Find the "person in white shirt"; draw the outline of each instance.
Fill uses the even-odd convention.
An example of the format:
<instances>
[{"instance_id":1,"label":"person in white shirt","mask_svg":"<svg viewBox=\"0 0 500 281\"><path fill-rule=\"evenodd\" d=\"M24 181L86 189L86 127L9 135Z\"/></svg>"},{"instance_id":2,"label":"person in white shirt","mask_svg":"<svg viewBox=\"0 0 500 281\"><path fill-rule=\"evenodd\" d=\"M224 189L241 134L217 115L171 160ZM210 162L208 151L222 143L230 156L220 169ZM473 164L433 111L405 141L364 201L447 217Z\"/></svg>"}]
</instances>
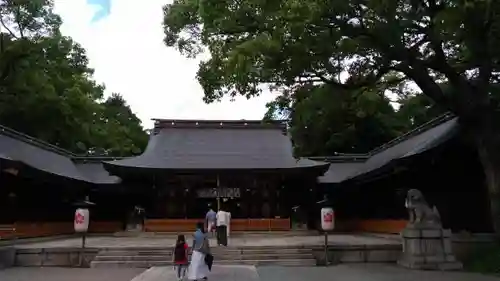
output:
<instances>
[{"instance_id":1,"label":"person in white shirt","mask_svg":"<svg viewBox=\"0 0 500 281\"><path fill-rule=\"evenodd\" d=\"M230 215L227 211L226 213L221 207L217 213L216 217L217 223L217 241L218 245L228 246L227 245L228 227L230 219Z\"/></svg>"}]
</instances>

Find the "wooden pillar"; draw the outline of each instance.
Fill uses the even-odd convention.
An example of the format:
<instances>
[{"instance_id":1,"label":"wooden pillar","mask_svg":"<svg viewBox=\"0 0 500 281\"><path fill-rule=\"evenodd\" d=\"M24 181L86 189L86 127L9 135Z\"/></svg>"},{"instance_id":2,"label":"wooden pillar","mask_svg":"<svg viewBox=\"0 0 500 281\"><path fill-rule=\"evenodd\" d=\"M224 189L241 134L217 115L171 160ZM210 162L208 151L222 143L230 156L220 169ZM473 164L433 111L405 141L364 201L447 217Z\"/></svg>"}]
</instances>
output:
<instances>
[{"instance_id":1,"label":"wooden pillar","mask_svg":"<svg viewBox=\"0 0 500 281\"><path fill-rule=\"evenodd\" d=\"M217 193L220 186L220 181L219 174L217 174L216 177L216 183ZM217 211L219 211L221 206L220 202L220 198L218 192L217 194L217 199L216 197L217 203Z\"/></svg>"}]
</instances>

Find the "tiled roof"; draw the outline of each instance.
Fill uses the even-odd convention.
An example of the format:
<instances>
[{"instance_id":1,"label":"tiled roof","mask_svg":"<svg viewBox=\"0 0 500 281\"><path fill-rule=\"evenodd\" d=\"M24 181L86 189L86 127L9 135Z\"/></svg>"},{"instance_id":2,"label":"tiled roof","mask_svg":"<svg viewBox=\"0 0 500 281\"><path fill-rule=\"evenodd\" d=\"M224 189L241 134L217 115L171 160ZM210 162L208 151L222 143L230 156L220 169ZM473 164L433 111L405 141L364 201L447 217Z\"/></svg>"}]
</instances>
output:
<instances>
[{"instance_id":1,"label":"tiled roof","mask_svg":"<svg viewBox=\"0 0 500 281\"><path fill-rule=\"evenodd\" d=\"M104 166L115 167L135 167L149 169L178 169L182 170L197 169L218 169L222 170L243 169L276 169L303 168L321 166L327 166L327 163L304 159L297 160L293 157L291 140L283 132L284 127L279 124L267 124L260 121L199 121L195 120L189 121L185 120L181 121L163 120L157 122L155 132L151 137L145 152L141 156L120 160L106 162Z\"/></svg>"},{"instance_id":2,"label":"tiled roof","mask_svg":"<svg viewBox=\"0 0 500 281\"><path fill-rule=\"evenodd\" d=\"M283 133L284 125L278 122L264 124L260 121L226 121L156 120L155 132L152 136L145 152L140 156L116 160L105 158L92 158L76 155L70 152L2 126L0 126L0 160L10 162L18 162L45 172L85 182L99 184L110 184L119 182L119 178L110 175L103 168L102 162L109 167L128 167L170 169L272 169L306 167L326 167L330 162L330 167L324 176L317 178L321 183L336 183L355 178L385 166L393 161L424 152L444 142L456 134L459 126L456 118L451 115L444 115L364 155L338 155L331 157L313 157L309 159L295 159L292 155L292 145L290 139Z\"/></svg>"},{"instance_id":3,"label":"tiled roof","mask_svg":"<svg viewBox=\"0 0 500 281\"><path fill-rule=\"evenodd\" d=\"M325 156L321 157L312 157L309 159L323 161L331 163L328 170L323 176L318 177L318 183L339 183L345 180L361 167L368 158L368 155L364 154L348 154L346 155Z\"/></svg>"},{"instance_id":4,"label":"tiled roof","mask_svg":"<svg viewBox=\"0 0 500 281\"><path fill-rule=\"evenodd\" d=\"M121 178L111 175L104 169L102 161L90 161L92 162L86 161L82 162L78 161L75 161L75 166L84 177L89 180L93 183L100 184L116 184L121 182Z\"/></svg>"},{"instance_id":5,"label":"tiled roof","mask_svg":"<svg viewBox=\"0 0 500 281\"><path fill-rule=\"evenodd\" d=\"M4 126L0 126L0 158L6 160L17 162L23 164L40 171L67 178L88 183L101 183L100 181L107 183L112 179L104 179L104 173L108 174L102 167L100 172L97 168L93 168L94 172L99 172L100 177L97 182L95 176L88 177L86 164L81 164L77 167L72 160L76 155L68 151L18 132ZM108 175L111 178L115 178Z\"/></svg>"}]
</instances>

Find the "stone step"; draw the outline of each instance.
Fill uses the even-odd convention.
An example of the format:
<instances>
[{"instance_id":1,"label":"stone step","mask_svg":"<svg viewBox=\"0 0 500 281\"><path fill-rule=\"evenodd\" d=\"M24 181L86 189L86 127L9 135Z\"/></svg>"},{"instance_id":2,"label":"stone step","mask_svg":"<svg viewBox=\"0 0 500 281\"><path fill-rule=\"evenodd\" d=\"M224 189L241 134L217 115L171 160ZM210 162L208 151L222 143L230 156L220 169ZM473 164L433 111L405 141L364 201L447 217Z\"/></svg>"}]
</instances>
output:
<instances>
[{"instance_id":1,"label":"stone step","mask_svg":"<svg viewBox=\"0 0 500 281\"><path fill-rule=\"evenodd\" d=\"M224 260L265 260L278 259L282 260L303 259L307 259L312 257L312 253L288 253L284 254L280 253L273 254L258 255L254 254L241 255L227 254L213 254L217 259ZM154 261L170 261L173 256L169 255L111 255L101 254L96 256L94 260L97 261L133 261L137 260Z\"/></svg>"},{"instance_id":2,"label":"stone step","mask_svg":"<svg viewBox=\"0 0 500 281\"><path fill-rule=\"evenodd\" d=\"M243 260L245 261L237 260L218 260L214 261L214 264L229 265L256 265L263 266L267 265L286 266L312 266L316 265L316 260L312 258L310 259L280 260ZM168 261L122 261L118 262L114 261L91 261L91 268L147 268L155 266L170 266L173 264Z\"/></svg>"},{"instance_id":3,"label":"stone step","mask_svg":"<svg viewBox=\"0 0 500 281\"><path fill-rule=\"evenodd\" d=\"M282 255L290 254L294 254L311 253L311 249L245 249L243 250L226 248L222 249L218 248L212 248L212 253L215 255L247 255L245 254L254 255L279 254L284 254ZM136 255L140 256L157 255L164 255L169 256L172 254L172 250L161 249L161 250L138 251L126 250L104 250L99 252L100 254L110 256L119 256Z\"/></svg>"},{"instance_id":4,"label":"stone step","mask_svg":"<svg viewBox=\"0 0 500 281\"><path fill-rule=\"evenodd\" d=\"M291 230L289 231L232 231L229 237L279 237L302 236L312 236L319 235L318 231L312 230ZM179 234L183 234L187 237L192 237L192 232L187 233L171 232L152 232L130 231L121 231L113 234L113 236L118 237L153 237L170 238L175 239Z\"/></svg>"},{"instance_id":5,"label":"stone step","mask_svg":"<svg viewBox=\"0 0 500 281\"><path fill-rule=\"evenodd\" d=\"M210 242L211 248L212 251L221 250L271 250L273 251L285 249L305 249L310 250L316 247L322 247L314 244L308 245L309 244L299 245L277 245L273 246L269 245L262 246L258 245L230 246L226 247L222 246L216 246L214 243ZM151 246L153 247L140 247L134 246L128 247L124 246L110 247L101 247L100 250L103 251L140 251L144 252L151 251L166 251L172 249L174 245L166 244L165 243L165 247ZM330 248L339 247L351 247L348 245L331 245Z\"/></svg>"}]
</instances>

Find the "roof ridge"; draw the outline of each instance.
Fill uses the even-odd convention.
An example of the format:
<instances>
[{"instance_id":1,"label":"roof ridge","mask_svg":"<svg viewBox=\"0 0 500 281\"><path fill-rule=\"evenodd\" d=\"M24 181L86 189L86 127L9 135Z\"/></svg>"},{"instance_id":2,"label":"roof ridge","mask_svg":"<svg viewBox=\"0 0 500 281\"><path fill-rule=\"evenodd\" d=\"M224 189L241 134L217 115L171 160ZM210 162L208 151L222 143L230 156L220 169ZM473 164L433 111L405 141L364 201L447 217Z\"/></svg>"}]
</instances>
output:
<instances>
[{"instance_id":1,"label":"roof ridge","mask_svg":"<svg viewBox=\"0 0 500 281\"><path fill-rule=\"evenodd\" d=\"M427 131L444 123L456 117L453 113L447 112L415 128L407 132L402 135L391 140L375 148L368 152L368 156L372 156L380 152L398 144L416 135L420 134L425 131Z\"/></svg>"},{"instance_id":2,"label":"roof ridge","mask_svg":"<svg viewBox=\"0 0 500 281\"><path fill-rule=\"evenodd\" d=\"M367 160L370 156L371 155L365 154L345 154L339 153L338 155L330 156L318 156L306 157L309 159L319 161L325 161L330 163L341 162L363 162Z\"/></svg>"},{"instance_id":3,"label":"roof ridge","mask_svg":"<svg viewBox=\"0 0 500 281\"><path fill-rule=\"evenodd\" d=\"M283 133L286 133L287 129L285 121L274 120L270 121L266 120L188 120L160 119L154 119L154 126L152 131L152 135L157 135L160 131L168 129L201 129L216 130L220 129L229 130L239 129L250 130L259 130L266 129L279 130Z\"/></svg>"},{"instance_id":4,"label":"roof ridge","mask_svg":"<svg viewBox=\"0 0 500 281\"><path fill-rule=\"evenodd\" d=\"M20 141L22 141L28 144L37 146L44 149L54 152L67 157L72 158L77 156L77 154L65 149L42 140L20 132L0 124L0 134L2 134Z\"/></svg>"},{"instance_id":5,"label":"roof ridge","mask_svg":"<svg viewBox=\"0 0 500 281\"><path fill-rule=\"evenodd\" d=\"M106 161L109 161L120 160L134 157L136 156L122 157L102 156L94 156L90 155L90 156L81 155L77 155L73 157L71 157L71 159L73 162L82 163L90 163Z\"/></svg>"}]
</instances>

